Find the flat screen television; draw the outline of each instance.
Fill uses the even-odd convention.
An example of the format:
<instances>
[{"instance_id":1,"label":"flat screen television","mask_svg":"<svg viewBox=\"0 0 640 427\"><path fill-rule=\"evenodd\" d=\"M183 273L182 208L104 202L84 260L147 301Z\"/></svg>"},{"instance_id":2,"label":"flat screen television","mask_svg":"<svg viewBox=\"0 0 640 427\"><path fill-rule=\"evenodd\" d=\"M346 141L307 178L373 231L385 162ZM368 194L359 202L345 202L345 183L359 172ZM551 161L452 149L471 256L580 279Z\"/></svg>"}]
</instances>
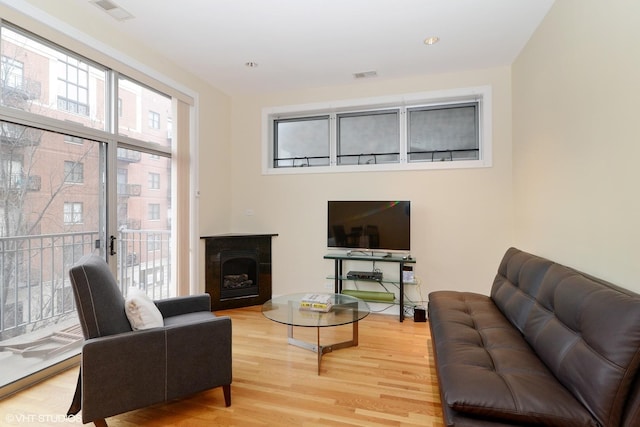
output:
<instances>
[{"instance_id":1,"label":"flat screen television","mask_svg":"<svg viewBox=\"0 0 640 427\"><path fill-rule=\"evenodd\" d=\"M328 201L328 248L370 251L385 251L410 252L410 201Z\"/></svg>"}]
</instances>

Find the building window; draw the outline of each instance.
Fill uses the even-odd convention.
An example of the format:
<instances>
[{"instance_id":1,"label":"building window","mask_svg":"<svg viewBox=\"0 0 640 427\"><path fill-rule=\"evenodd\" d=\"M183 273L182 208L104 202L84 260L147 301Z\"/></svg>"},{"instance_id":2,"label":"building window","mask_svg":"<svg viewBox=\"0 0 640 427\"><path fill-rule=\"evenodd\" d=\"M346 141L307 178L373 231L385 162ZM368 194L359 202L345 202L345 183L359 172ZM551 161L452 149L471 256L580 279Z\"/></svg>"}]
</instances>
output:
<instances>
[{"instance_id":1,"label":"building window","mask_svg":"<svg viewBox=\"0 0 640 427\"><path fill-rule=\"evenodd\" d=\"M148 122L149 128L154 129L160 129L160 114L152 111L149 111L148 118Z\"/></svg>"},{"instance_id":2,"label":"building window","mask_svg":"<svg viewBox=\"0 0 640 427\"><path fill-rule=\"evenodd\" d=\"M74 58L68 56L58 60L58 108L62 110L87 116L89 115L89 93L88 89L89 81L89 66L85 63Z\"/></svg>"},{"instance_id":3,"label":"building window","mask_svg":"<svg viewBox=\"0 0 640 427\"><path fill-rule=\"evenodd\" d=\"M299 167L312 167L314 172L406 170L481 167L490 167L492 163L491 134L491 87L483 87L427 93L407 94L373 99L345 101L339 103L267 108L263 110L263 173L287 173L304 172Z\"/></svg>"},{"instance_id":4,"label":"building window","mask_svg":"<svg viewBox=\"0 0 640 427\"><path fill-rule=\"evenodd\" d=\"M83 164L78 162L68 161L64 161L64 181L68 183L80 183L84 182Z\"/></svg>"},{"instance_id":5,"label":"building window","mask_svg":"<svg viewBox=\"0 0 640 427\"><path fill-rule=\"evenodd\" d=\"M64 135L64 139L65 143L68 143L82 145L85 139L74 136L68 135Z\"/></svg>"},{"instance_id":6,"label":"building window","mask_svg":"<svg viewBox=\"0 0 640 427\"><path fill-rule=\"evenodd\" d=\"M118 117L123 117L123 107L122 98L118 98L117 103L117 111Z\"/></svg>"},{"instance_id":7,"label":"building window","mask_svg":"<svg viewBox=\"0 0 640 427\"><path fill-rule=\"evenodd\" d=\"M149 173L148 178L148 184L150 189L160 189L160 174L156 173Z\"/></svg>"},{"instance_id":8,"label":"building window","mask_svg":"<svg viewBox=\"0 0 640 427\"><path fill-rule=\"evenodd\" d=\"M64 202L64 223L68 225L79 224L83 222L83 204L79 202Z\"/></svg>"},{"instance_id":9,"label":"building window","mask_svg":"<svg viewBox=\"0 0 640 427\"><path fill-rule=\"evenodd\" d=\"M148 205L148 219L151 220L160 220L160 204L153 204L153 203Z\"/></svg>"},{"instance_id":10,"label":"building window","mask_svg":"<svg viewBox=\"0 0 640 427\"><path fill-rule=\"evenodd\" d=\"M1 58L0 78L3 86L19 89L24 89L24 64L20 61L7 57L3 55Z\"/></svg>"}]
</instances>

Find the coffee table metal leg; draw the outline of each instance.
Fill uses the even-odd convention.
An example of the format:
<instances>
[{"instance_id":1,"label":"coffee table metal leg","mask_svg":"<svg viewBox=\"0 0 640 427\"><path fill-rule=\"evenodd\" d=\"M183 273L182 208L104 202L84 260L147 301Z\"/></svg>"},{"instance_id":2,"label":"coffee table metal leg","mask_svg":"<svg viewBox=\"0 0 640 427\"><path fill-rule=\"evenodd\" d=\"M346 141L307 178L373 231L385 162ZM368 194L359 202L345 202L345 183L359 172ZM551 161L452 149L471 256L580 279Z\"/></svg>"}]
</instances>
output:
<instances>
[{"instance_id":1,"label":"coffee table metal leg","mask_svg":"<svg viewBox=\"0 0 640 427\"><path fill-rule=\"evenodd\" d=\"M288 331L288 343L317 353L317 369L318 375L320 375L321 363L321 359L323 354L331 352L335 350L359 345L358 344L358 321L352 323L352 339L350 340L339 343L322 346L320 344L320 327L316 327L317 331L317 339L315 344L307 342L294 338L292 325L287 325Z\"/></svg>"},{"instance_id":2,"label":"coffee table metal leg","mask_svg":"<svg viewBox=\"0 0 640 427\"><path fill-rule=\"evenodd\" d=\"M320 329L321 328L317 327L317 350L318 348L317 355L317 374L320 375L321 358L324 350L320 345Z\"/></svg>"}]
</instances>

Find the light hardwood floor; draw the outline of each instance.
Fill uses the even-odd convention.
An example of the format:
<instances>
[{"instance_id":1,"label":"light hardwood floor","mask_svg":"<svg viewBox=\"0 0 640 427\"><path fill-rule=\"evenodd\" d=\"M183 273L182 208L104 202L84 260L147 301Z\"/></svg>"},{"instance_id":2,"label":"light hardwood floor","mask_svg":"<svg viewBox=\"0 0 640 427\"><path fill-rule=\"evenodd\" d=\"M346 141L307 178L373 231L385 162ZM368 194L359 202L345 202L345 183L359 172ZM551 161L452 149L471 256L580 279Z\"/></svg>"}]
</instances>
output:
<instances>
[{"instance_id":1,"label":"light hardwood floor","mask_svg":"<svg viewBox=\"0 0 640 427\"><path fill-rule=\"evenodd\" d=\"M330 352L323 356L321 374L317 375L317 359L315 353L287 344L287 327L264 318L258 306L217 312L232 317L233 341L233 365L232 406L225 408L221 388L206 391L187 398L107 418L109 426L354 426L443 426L437 381L432 358L428 323L414 323L411 318L400 324L396 316L372 314L359 323L359 346ZM81 425L80 421L70 422L60 418L66 411L71 400L77 377L77 368L74 368L0 402L0 426ZM349 339L351 326L321 329L321 343L333 343ZM295 336L315 343L316 331L312 328L295 328Z\"/></svg>"}]
</instances>

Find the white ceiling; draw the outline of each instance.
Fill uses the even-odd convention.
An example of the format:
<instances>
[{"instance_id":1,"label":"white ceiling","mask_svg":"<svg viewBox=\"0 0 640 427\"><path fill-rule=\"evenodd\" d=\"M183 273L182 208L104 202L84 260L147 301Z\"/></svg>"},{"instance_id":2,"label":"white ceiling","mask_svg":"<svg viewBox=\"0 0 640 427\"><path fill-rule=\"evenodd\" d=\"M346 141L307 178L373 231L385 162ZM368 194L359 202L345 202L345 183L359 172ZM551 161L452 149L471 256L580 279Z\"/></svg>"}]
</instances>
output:
<instances>
[{"instance_id":1,"label":"white ceiling","mask_svg":"<svg viewBox=\"0 0 640 427\"><path fill-rule=\"evenodd\" d=\"M88 19L99 19L113 26L115 31L126 33L230 95L339 85L354 83L354 73L376 70L378 80L508 65L512 63L553 4L553 0L178 0L110 0L135 16L131 20L117 21L87 0L72 0L77 11L86 15ZM431 47L422 43L428 36L438 36L441 41ZM258 63L256 69L245 66L249 60Z\"/></svg>"}]
</instances>

